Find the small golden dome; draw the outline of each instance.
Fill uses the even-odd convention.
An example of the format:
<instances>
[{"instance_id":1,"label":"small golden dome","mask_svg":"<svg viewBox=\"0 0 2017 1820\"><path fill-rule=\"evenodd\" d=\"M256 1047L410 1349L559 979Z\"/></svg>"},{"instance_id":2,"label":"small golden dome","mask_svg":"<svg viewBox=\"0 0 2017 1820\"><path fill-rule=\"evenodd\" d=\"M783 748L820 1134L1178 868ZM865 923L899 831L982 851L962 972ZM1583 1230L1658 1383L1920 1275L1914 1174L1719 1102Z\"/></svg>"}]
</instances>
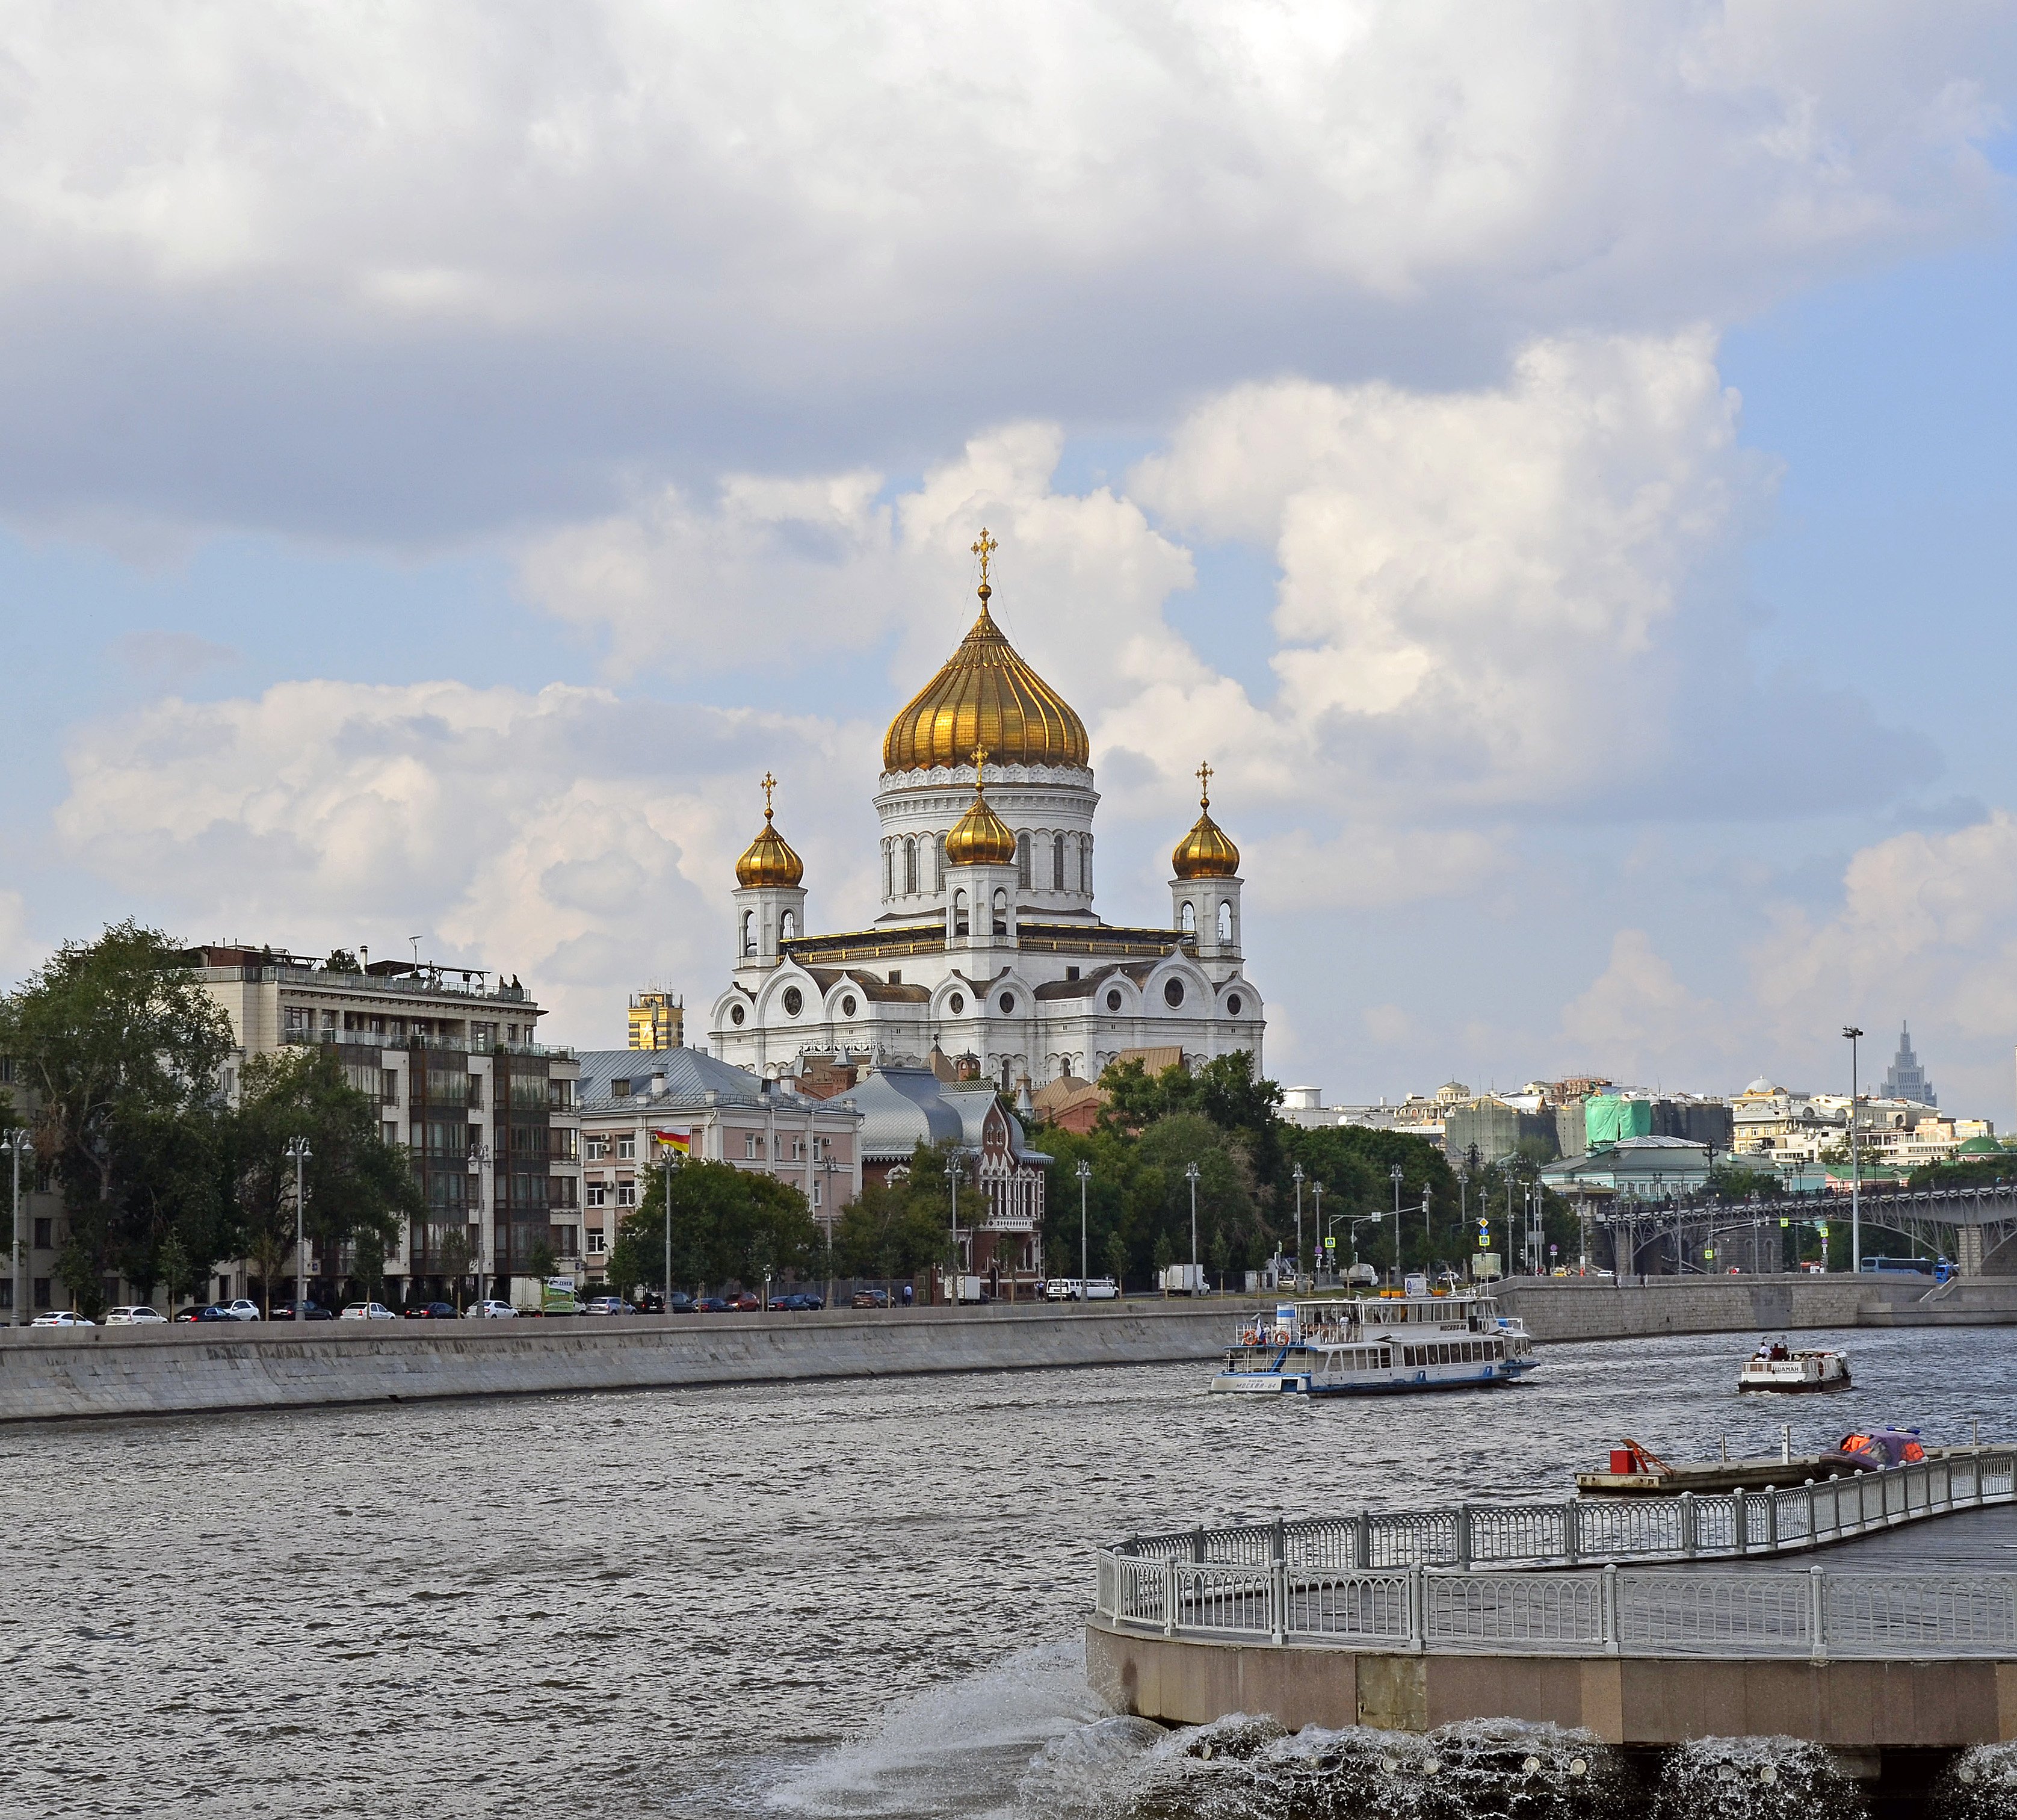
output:
<instances>
[{"instance_id":1,"label":"small golden dome","mask_svg":"<svg viewBox=\"0 0 2017 1820\"><path fill-rule=\"evenodd\" d=\"M973 803L945 838L946 863L950 866L1014 864L1017 857L1017 838L986 802L981 772L986 756L984 749L976 749L971 757L976 771L976 793Z\"/></svg>"},{"instance_id":2,"label":"small golden dome","mask_svg":"<svg viewBox=\"0 0 2017 1820\"><path fill-rule=\"evenodd\" d=\"M771 796L776 780L767 773L762 783L766 795L765 825L738 860L735 868L738 886L745 888L771 887L797 888L804 873L802 860L774 829Z\"/></svg>"},{"instance_id":3,"label":"small golden dome","mask_svg":"<svg viewBox=\"0 0 2017 1820\"><path fill-rule=\"evenodd\" d=\"M1172 863L1174 876L1180 879L1236 876L1239 858L1239 850L1208 814L1209 799L1207 789L1201 787L1200 818L1173 851ZM1200 786L1207 786L1211 768L1207 764L1200 768Z\"/></svg>"},{"instance_id":4,"label":"small golden dome","mask_svg":"<svg viewBox=\"0 0 2017 1820\"><path fill-rule=\"evenodd\" d=\"M975 549L983 556L980 615L958 648L922 692L893 720L885 736L882 767L891 771L963 765L976 745L983 745L997 764L1039 764L1084 767L1089 762L1089 742L1084 725L1070 706L1022 659L990 618L985 558L995 546L984 530Z\"/></svg>"}]
</instances>

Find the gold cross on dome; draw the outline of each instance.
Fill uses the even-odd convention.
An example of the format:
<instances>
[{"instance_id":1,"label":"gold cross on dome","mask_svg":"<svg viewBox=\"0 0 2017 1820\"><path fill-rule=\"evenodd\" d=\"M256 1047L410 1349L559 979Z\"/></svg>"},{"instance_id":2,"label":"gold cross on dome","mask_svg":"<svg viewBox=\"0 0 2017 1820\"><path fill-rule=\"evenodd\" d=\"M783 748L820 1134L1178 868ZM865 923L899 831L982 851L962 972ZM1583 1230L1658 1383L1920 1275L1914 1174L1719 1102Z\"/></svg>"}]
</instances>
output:
<instances>
[{"instance_id":1,"label":"gold cross on dome","mask_svg":"<svg viewBox=\"0 0 2017 1820\"><path fill-rule=\"evenodd\" d=\"M1208 807L1208 789L1209 780L1213 773L1213 769L1207 761L1201 764L1196 774L1200 782L1201 791L1201 806Z\"/></svg>"},{"instance_id":2,"label":"gold cross on dome","mask_svg":"<svg viewBox=\"0 0 2017 1820\"><path fill-rule=\"evenodd\" d=\"M761 782L766 798L766 821L771 819L773 814L772 796L778 780L767 771Z\"/></svg>"},{"instance_id":3,"label":"gold cross on dome","mask_svg":"<svg viewBox=\"0 0 2017 1820\"><path fill-rule=\"evenodd\" d=\"M979 540L970 547L971 551L979 556L981 584L984 588L989 585L990 562L992 553L999 547L998 541L992 540L984 525Z\"/></svg>"},{"instance_id":4,"label":"gold cross on dome","mask_svg":"<svg viewBox=\"0 0 2017 1820\"><path fill-rule=\"evenodd\" d=\"M976 781L977 791L982 788L982 768L984 764L987 754L985 746L977 745L972 755L976 768Z\"/></svg>"}]
</instances>

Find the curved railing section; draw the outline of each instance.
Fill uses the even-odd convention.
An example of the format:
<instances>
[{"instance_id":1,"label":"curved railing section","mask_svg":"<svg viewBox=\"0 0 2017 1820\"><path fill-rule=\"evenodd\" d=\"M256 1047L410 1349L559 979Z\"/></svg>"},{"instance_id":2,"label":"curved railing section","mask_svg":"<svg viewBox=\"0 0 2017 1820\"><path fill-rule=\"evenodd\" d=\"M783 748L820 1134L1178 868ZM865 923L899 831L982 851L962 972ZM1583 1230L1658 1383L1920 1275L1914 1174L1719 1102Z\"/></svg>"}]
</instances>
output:
<instances>
[{"instance_id":1,"label":"curved railing section","mask_svg":"<svg viewBox=\"0 0 2017 1820\"><path fill-rule=\"evenodd\" d=\"M1527 1504L1477 1504L1140 1536L1099 1551L1097 1616L1113 1628L1193 1640L1310 1645L1366 1650L1539 1654L1877 1656L1940 1654L2017 1656L2017 1574L1700 1569L1692 1563L1770 1559L1932 1517L2017 1501L2017 1452L1972 1449L1901 1468L1753 1493Z\"/></svg>"}]
</instances>

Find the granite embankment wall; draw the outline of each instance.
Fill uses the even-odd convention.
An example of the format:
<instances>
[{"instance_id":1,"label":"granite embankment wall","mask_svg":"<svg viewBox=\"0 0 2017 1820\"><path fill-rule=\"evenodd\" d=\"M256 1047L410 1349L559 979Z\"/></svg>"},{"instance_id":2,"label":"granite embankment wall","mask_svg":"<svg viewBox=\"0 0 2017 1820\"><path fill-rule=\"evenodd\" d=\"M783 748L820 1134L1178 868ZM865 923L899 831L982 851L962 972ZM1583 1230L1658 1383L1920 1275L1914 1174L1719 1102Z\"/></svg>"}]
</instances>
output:
<instances>
[{"instance_id":1,"label":"granite embankment wall","mask_svg":"<svg viewBox=\"0 0 2017 1820\"><path fill-rule=\"evenodd\" d=\"M1037 1306L685 1317L455 1323L318 1323L301 1331L287 1323L119 1329L0 1331L0 1422L382 1401L1211 1360L1223 1349L1248 1300L1231 1298L1200 1303L1142 1300L1115 1306ZM1544 1342L1637 1338L1670 1334L1922 1324L2017 1323L2017 1280L1960 1282L1929 1298L1925 1282L1861 1282L1846 1277L1658 1280L1618 1288L1597 1280L1520 1281L1503 1286L1502 1302Z\"/></svg>"},{"instance_id":2,"label":"granite embankment wall","mask_svg":"<svg viewBox=\"0 0 2017 1820\"><path fill-rule=\"evenodd\" d=\"M1194 1305L1182 1302L830 1313L472 1323L316 1323L301 1331L286 1323L84 1330L9 1330L0 1334L0 1421L47 1420L449 1397L638 1388L1206 1360L1224 1350L1233 1323L1251 1303L1229 1299Z\"/></svg>"},{"instance_id":3,"label":"granite embankment wall","mask_svg":"<svg viewBox=\"0 0 2017 1820\"><path fill-rule=\"evenodd\" d=\"M1512 1279L1500 1287L1503 1311L1522 1317L1537 1339L1546 1342L1652 1337L1662 1334L1727 1331L1757 1332L1881 1326L2007 1324L2017 1322L2017 1278L1960 1279L1936 1288L1929 1278L1860 1278L1844 1275L1660 1278L1618 1287L1603 1279Z\"/></svg>"}]
</instances>

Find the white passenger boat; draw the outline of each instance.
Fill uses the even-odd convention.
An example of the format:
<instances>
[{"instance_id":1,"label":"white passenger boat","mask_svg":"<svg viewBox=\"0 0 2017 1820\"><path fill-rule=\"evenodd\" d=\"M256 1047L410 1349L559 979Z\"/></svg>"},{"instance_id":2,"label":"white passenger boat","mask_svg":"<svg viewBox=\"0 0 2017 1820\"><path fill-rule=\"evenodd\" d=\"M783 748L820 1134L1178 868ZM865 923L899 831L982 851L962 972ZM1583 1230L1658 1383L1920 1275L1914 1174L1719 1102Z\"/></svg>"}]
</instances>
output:
<instances>
[{"instance_id":1,"label":"white passenger boat","mask_svg":"<svg viewBox=\"0 0 2017 1820\"><path fill-rule=\"evenodd\" d=\"M1849 1388L1851 1383L1847 1354L1837 1350L1821 1349L1790 1349L1783 1341L1763 1342L1740 1370L1739 1391L1810 1392Z\"/></svg>"},{"instance_id":2,"label":"white passenger boat","mask_svg":"<svg viewBox=\"0 0 2017 1820\"><path fill-rule=\"evenodd\" d=\"M1521 1320L1501 1316L1488 1295L1419 1295L1280 1303L1270 1316L1248 1316L1209 1388L1221 1392L1291 1392L1316 1396L1350 1396L1474 1387L1515 1380L1533 1367L1532 1342Z\"/></svg>"}]
</instances>

